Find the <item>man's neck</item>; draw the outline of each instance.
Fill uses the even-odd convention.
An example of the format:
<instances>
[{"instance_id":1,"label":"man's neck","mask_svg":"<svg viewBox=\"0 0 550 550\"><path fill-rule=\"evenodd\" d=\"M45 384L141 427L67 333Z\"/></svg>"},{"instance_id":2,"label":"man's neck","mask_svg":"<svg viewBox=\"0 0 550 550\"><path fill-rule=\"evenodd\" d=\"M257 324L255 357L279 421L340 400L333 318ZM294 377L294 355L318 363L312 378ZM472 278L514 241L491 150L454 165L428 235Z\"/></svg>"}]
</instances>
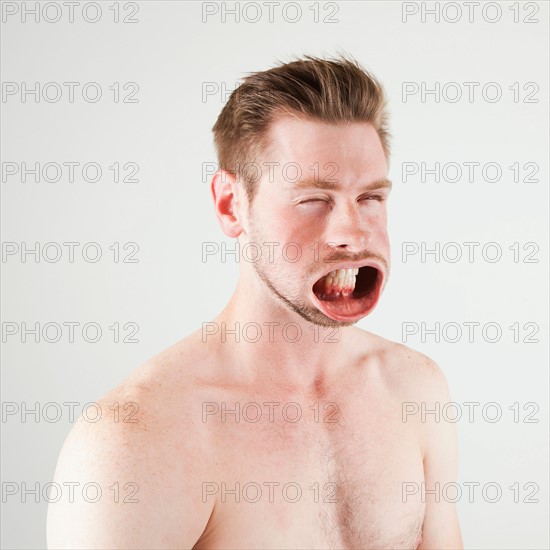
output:
<instances>
[{"instance_id":1,"label":"man's neck","mask_svg":"<svg viewBox=\"0 0 550 550\"><path fill-rule=\"evenodd\" d=\"M324 327L306 320L270 295L260 284L248 284L241 280L229 303L214 320L208 338L216 341L220 346L221 353L235 360L230 363L237 365L244 379L267 383L279 384L283 387L294 388L298 391L317 387L325 380L336 377L350 352L350 347L345 343L357 329L353 327Z\"/></svg>"}]
</instances>

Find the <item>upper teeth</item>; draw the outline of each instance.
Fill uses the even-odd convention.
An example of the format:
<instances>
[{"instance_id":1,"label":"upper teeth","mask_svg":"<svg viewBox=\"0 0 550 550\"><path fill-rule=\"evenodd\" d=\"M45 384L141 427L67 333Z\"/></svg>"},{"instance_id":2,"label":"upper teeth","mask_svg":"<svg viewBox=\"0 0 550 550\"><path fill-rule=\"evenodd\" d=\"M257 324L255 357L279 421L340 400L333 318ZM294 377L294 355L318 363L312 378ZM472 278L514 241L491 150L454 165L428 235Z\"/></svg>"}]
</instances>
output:
<instances>
[{"instance_id":1,"label":"upper teeth","mask_svg":"<svg viewBox=\"0 0 550 550\"><path fill-rule=\"evenodd\" d=\"M356 276L358 273L359 269L357 268L351 268L349 269L339 269L331 272L326 276L332 277L336 277L344 279L344 278L349 277Z\"/></svg>"},{"instance_id":2,"label":"upper teeth","mask_svg":"<svg viewBox=\"0 0 550 550\"><path fill-rule=\"evenodd\" d=\"M359 269L357 268L351 268L349 269L340 269L330 272L325 278L325 287L327 290L331 288L342 289L347 288L350 293L355 287L356 279Z\"/></svg>"}]
</instances>

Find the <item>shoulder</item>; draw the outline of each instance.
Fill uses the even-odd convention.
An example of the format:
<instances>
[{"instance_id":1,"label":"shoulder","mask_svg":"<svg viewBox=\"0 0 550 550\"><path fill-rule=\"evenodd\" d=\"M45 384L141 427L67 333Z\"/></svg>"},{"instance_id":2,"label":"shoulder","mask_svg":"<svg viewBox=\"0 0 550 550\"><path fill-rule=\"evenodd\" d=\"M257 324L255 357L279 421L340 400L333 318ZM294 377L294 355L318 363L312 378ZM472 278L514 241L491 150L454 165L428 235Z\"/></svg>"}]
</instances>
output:
<instances>
[{"instance_id":1,"label":"shoulder","mask_svg":"<svg viewBox=\"0 0 550 550\"><path fill-rule=\"evenodd\" d=\"M392 341L365 331L360 332L364 334L358 335L361 343L358 347L363 355L374 365L378 375L395 396L404 399L418 400L423 399L428 400L441 399L449 397L448 384L443 370L438 363L425 354L401 343Z\"/></svg>"},{"instance_id":2,"label":"shoulder","mask_svg":"<svg viewBox=\"0 0 550 550\"><path fill-rule=\"evenodd\" d=\"M455 459L457 442L455 424L445 421L447 408L452 405L450 389L443 369L430 357L403 344L376 337L378 344L379 370L394 404L396 413L402 422L416 428L423 457L441 454L443 448L449 455L449 464Z\"/></svg>"},{"instance_id":3,"label":"shoulder","mask_svg":"<svg viewBox=\"0 0 550 550\"><path fill-rule=\"evenodd\" d=\"M189 414L189 408L193 406L193 382L176 373L176 357L172 351L161 354L142 366L131 377L109 392L94 404L94 411L78 420L66 440L58 461L54 482L60 487L75 486L72 500L62 491L62 498L48 507L48 545L57 548L124 548L192 546L202 533L212 510L201 502L201 484L208 474L208 445L200 427L200 415ZM81 489L87 485L86 493Z\"/></svg>"}]
</instances>

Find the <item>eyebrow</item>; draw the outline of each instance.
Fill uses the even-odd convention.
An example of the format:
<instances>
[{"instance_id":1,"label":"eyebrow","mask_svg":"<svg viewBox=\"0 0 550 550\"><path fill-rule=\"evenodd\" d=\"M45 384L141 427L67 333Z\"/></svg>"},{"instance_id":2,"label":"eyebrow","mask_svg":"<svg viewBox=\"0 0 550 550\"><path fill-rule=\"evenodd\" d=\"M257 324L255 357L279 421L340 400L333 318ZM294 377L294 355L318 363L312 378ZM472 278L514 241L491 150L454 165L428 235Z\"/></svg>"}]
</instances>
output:
<instances>
[{"instance_id":1,"label":"eyebrow","mask_svg":"<svg viewBox=\"0 0 550 550\"><path fill-rule=\"evenodd\" d=\"M332 180L325 180L313 178L308 178L297 182L292 188L297 189L314 188L318 189L337 190L342 186L336 181ZM386 178L376 180L364 186L364 190L373 190L385 188L392 190L392 182Z\"/></svg>"}]
</instances>

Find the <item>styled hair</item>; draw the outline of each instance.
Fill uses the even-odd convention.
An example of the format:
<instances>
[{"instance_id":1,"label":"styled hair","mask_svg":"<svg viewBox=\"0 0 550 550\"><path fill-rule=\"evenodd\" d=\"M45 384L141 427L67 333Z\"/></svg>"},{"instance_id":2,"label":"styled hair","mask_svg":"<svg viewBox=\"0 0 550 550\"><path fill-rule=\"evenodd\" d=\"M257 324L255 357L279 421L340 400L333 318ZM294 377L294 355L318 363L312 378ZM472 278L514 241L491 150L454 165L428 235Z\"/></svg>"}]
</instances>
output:
<instances>
[{"instance_id":1,"label":"styled hair","mask_svg":"<svg viewBox=\"0 0 550 550\"><path fill-rule=\"evenodd\" d=\"M249 73L232 93L212 129L220 168L229 172L242 182L249 201L253 200L258 178L258 162L267 153L269 146L267 137L270 124L279 116L284 115L330 123L366 122L371 123L377 132L388 162L390 152L388 122L385 91L379 81L356 61L344 56L332 59L323 59L307 55L302 58L279 65L266 71Z\"/></svg>"}]
</instances>

